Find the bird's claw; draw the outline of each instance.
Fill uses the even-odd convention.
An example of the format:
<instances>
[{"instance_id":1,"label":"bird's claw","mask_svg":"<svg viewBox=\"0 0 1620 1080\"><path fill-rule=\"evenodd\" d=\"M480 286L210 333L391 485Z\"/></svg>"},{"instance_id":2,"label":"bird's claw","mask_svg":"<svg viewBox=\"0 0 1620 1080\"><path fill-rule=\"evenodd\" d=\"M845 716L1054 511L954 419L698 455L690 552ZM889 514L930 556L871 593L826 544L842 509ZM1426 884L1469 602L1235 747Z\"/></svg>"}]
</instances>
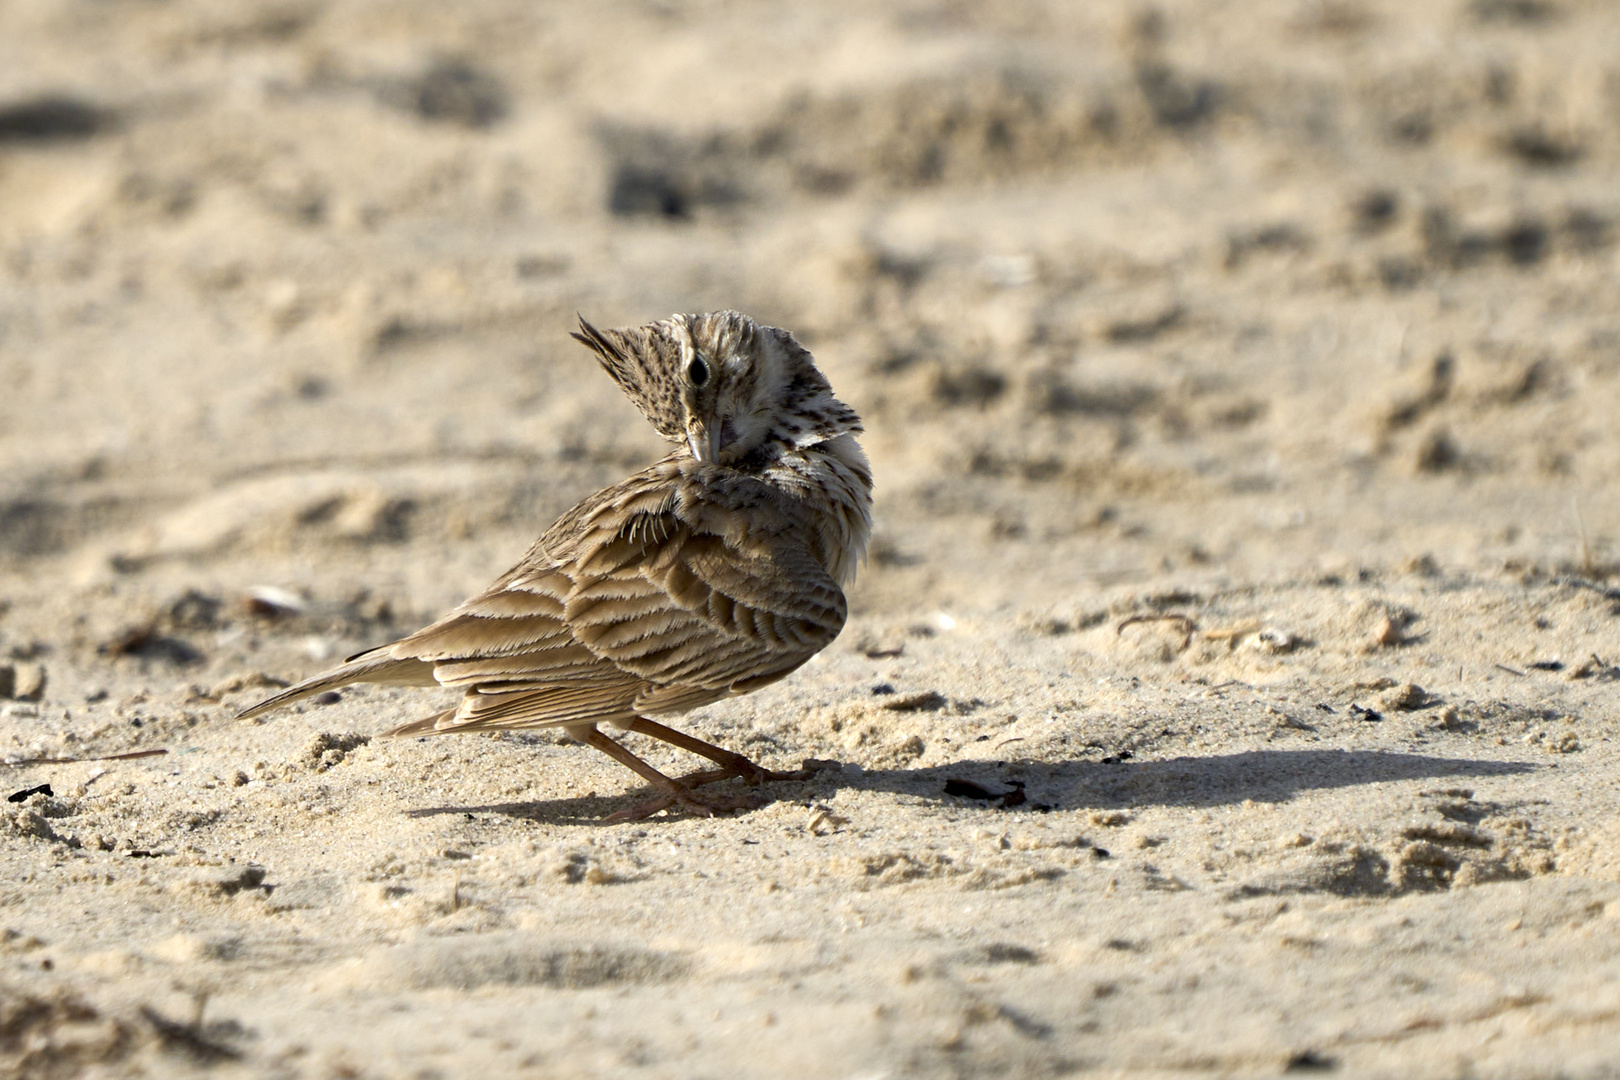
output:
<instances>
[{"instance_id":1,"label":"bird's claw","mask_svg":"<svg viewBox=\"0 0 1620 1080\"><path fill-rule=\"evenodd\" d=\"M689 773L679 778L678 782L690 788L718 782L738 776L751 787L767 782L808 780L819 772L840 767L839 763L817 759L806 759L799 769L784 771L766 769L739 755L737 760L719 768Z\"/></svg>"}]
</instances>

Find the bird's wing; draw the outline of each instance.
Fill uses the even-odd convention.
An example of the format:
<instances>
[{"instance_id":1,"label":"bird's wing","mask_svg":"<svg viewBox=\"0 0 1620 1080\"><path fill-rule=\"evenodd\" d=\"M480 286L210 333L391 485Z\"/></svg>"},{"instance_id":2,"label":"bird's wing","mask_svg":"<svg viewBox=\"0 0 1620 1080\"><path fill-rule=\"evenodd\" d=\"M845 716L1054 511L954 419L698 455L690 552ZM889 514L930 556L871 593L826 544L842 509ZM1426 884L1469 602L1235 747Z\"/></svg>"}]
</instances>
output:
<instances>
[{"instance_id":1,"label":"bird's wing","mask_svg":"<svg viewBox=\"0 0 1620 1080\"><path fill-rule=\"evenodd\" d=\"M761 487L714 501L673 457L591 497L559 520L512 571L439 621L393 644L367 654L398 664L431 666L438 683L468 690L455 711L400 729L400 733L604 722L648 712L682 711L773 681L794 670L837 636L847 615L843 592L801 538L806 530Z\"/></svg>"},{"instance_id":2,"label":"bird's wing","mask_svg":"<svg viewBox=\"0 0 1620 1080\"><path fill-rule=\"evenodd\" d=\"M440 684L473 688L487 695L563 685L573 694L596 686L616 697L631 686L639 690L641 680L581 643L566 619L566 608L582 577L588 577L597 546L581 542L588 537L601 544L625 549L616 555L629 556L657 542L659 534L646 532L642 517L668 510L670 473L655 466L622 483L596 493L562 516L511 571L438 621L385 648L390 657L430 662ZM586 530L580 524L586 518L621 520L622 528Z\"/></svg>"},{"instance_id":3,"label":"bird's wing","mask_svg":"<svg viewBox=\"0 0 1620 1080\"><path fill-rule=\"evenodd\" d=\"M728 693L777 678L798 667L837 636L848 613L842 590L811 552L803 537L809 529L763 487L714 497L696 485L677 485L677 497L661 510L643 510L630 520L603 513L581 518L581 553L563 616L574 636L593 652L659 688L688 687ZM649 690L648 701L675 702L680 695Z\"/></svg>"},{"instance_id":4,"label":"bird's wing","mask_svg":"<svg viewBox=\"0 0 1620 1080\"><path fill-rule=\"evenodd\" d=\"M466 688L466 694L456 709L390 734L409 734L611 721L634 715L633 703L646 685L642 679L597 654L577 640L563 617L566 597L575 586L566 566L539 565L508 575L437 622L385 648L390 657L431 663L436 680L442 685Z\"/></svg>"}]
</instances>

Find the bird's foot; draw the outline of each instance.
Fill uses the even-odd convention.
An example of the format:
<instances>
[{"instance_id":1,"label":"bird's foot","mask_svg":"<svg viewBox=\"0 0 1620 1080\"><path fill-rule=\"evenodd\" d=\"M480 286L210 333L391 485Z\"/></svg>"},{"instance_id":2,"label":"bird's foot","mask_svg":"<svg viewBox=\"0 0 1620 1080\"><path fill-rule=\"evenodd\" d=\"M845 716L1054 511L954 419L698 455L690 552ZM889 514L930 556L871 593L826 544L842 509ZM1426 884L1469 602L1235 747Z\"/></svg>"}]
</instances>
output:
<instances>
[{"instance_id":1,"label":"bird's foot","mask_svg":"<svg viewBox=\"0 0 1620 1080\"><path fill-rule=\"evenodd\" d=\"M736 759L719 768L699 771L683 775L677 781L691 788L718 782L738 776L750 787L773 781L797 781L809 779L822 770L840 768L840 763L818 759L806 759L798 770L780 771L767 769L737 754Z\"/></svg>"},{"instance_id":2,"label":"bird's foot","mask_svg":"<svg viewBox=\"0 0 1620 1080\"><path fill-rule=\"evenodd\" d=\"M616 812L604 819L608 824L643 820L662 811L677 808L698 817L709 817L759 808L766 803L762 797L754 794L734 796L709 794L701 795L689 790L684 779L676 781L676 788L645 802Z\"/></svg>"}]
</instances>

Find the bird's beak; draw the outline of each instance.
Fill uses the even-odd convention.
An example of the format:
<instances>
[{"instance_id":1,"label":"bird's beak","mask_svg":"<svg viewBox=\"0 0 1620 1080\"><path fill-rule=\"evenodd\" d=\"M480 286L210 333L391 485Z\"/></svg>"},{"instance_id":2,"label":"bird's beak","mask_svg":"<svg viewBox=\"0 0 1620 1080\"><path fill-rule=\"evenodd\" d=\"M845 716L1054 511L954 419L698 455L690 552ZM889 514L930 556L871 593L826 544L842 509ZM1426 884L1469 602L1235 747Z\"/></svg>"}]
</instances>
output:
<instances>
[{"instance_id":1,"label":"bird's beak","mask_svg":"<svg viewBox=\"0 0 1620 1080\"><path fill-rule=\"evenodd\" d=\"M712 428L695 425L688 429L688 444L694 457L701 463L717 464L720 451L722 430L718 424Z\"/></svg>"}]
</instances>

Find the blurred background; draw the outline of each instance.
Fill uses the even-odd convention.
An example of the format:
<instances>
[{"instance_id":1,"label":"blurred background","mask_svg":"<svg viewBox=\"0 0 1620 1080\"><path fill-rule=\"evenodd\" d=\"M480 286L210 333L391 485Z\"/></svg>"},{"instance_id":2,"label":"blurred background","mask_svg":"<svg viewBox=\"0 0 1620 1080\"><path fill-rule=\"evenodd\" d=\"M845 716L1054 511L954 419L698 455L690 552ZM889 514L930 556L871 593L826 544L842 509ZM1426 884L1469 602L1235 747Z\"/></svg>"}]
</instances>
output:
<instances>
[{"instance_id":1,"label":"blurred background","mask_svg":"<svg viewBox=\"0 0 1620 1080\"><path fill-rule=\"evenodd\" d=\"M408 630L492 579L568 504L653 459L658 440L568 333L577 311L601 326L636 325L674 312L734 307L797 333L866 421L879 486L878 537L854 598L857 613L943 610L1066 615L1113 586L1345 577L1388 569L1604 577L1615 572L1620 398L1620 6L1600 0L1266 0L1262 2L685 2L12 0L0 17L0 557L23 622L72 619L96 642L137 610L163 610L174 626L240 601L327 609L357 643Z\"/></svg>"}]
</instances>

